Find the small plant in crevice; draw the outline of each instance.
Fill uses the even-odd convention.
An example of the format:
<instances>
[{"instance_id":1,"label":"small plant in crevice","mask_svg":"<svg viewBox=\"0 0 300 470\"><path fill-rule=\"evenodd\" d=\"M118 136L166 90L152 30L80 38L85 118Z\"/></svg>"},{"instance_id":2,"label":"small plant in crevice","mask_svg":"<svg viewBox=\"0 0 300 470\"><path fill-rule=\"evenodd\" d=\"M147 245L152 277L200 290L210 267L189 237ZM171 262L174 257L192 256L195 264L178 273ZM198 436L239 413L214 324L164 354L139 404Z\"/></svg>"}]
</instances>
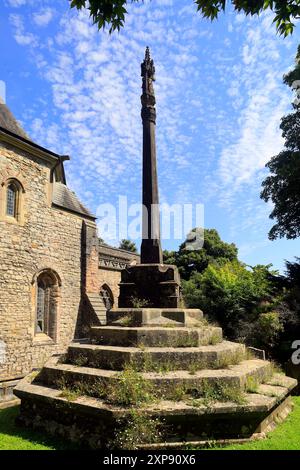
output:
<instances>
[{"instance_id":1,"label":"small plant in crevice","mask_svg":"<svg viewBox=\"0 0 300 470\"><path fill-rule=\"evenodd\" d=\"M193 361L192 363L191 361L188 367L188 370L190 375L195 375L198 370L201 370L205 368L205 365L203 361Z\"/></svg>"},{"instance_id":2,"label":"small plant in crevice","mask_svg":"<svg viewBox=\"0 0 300 470\"><path fill-rule=\"evenodd\" d=\"M135 326L135 320L133 316L129 315L124 315L114 322L121 326L128 327Z\"/></svg>"},{"instance_id":3,"label":"small plant in crevice","mask_svg":"<svg viewBox=\"0 0 300 470\"><path fill-rule=\"evenodd\" d=\"M240 364L244 359L245 361L246 354L244 350L238 350L233 353L226 354L222 356L216 361L212 364L211 365L212 368L217 369L226 369L230 366L232 365L236 365Z\"/></svg>"},{"instance_id":4,"label":"small plant in crevice","mask_svg":"<svg viewBox=\"0 0 300 470\"><path fill-rule=\"evenodd\" d=\"M285 374L280 365L277 363L273 361L270 361L271 365L271 375L277 374L284 375L285 375Z\"/></svg>"},{"instance_id":5,"label":"small plant in crevice","mask_svg":"<svg viewBox=\"0 0 300 470\"><path fill-rule=\"evenodd\" d=\"M137 361L133 360L131 361L131 365L135 370L139 370L145 372L154 372L164 374L176 369L176 363L170 359L168 360L161 361L157 361L153 360L151 354L145 352L141 361Z\"/></svg>"},{"instance_id":6,"label":"small plant in crevice","mask_svg":"<svg viewBox=\"0 0 300 470\"><path fill-rule=\"evenodd\" d=\"M212 334L209 340L208 344L211 345L215 345L221 342L220 335L217 333L212 333Z\"/></svg>"},{"instance_id":7,"label":"small plant in crevice","mask_svg":"<svg viewBox=\"0 0 300 470\"><path fill-rule=\"evenodd\" d=\"M116 433L112 447L127 450L137 450L143 448L143 445L152 444L162 441L164 432L163 429L163 423L157 418L153 418L140 411L132 410L126 421L126 425L124 427L124 420L119 420L119 429Z\"/></svg>"},{"instance_id":8,"label":"small plant in crevice","mask_svg":"<svg viewBox=\"0 0 300 470\"><path fill-rule=\"evenodd\" d=\"M147 299L143 299L133 296L130 297L130 301L131 303L133 308L143 308L150 307L151 305L149 300Z\"/></svg>"},{"instance_id":9,"label":"small plant in crevice","mask_svg":"<svg viewBox=\"0 0 300 470\"><path fill-rule=\"evenodd\" d=\"M137 348L138 348L143 351L146 349L146 345L141 341L137 344Z\"/></svg>"},{"instance_id":10,"label":"small plant in crevice","mask_svg":"<svg viewBox=\"0 0 300 470\"><path fill-rule=\"evenodd\" d=\"M105 401L113 404L127 406L139 406L154 401L155 399L153 388L151 383L142 376L132 365L128 364L123 371L116 375L117 379L113 384L108 384L107 388Z\"/></svg>"},{"instance_id":11,"label":"small plant in crevice","mask_svg":"<svg viewBox=\"0 0 300 470\"><path fill-rule=\"evenodd\" d=\"M188 334L190 335L179 336L174 339L168 346L176 348L184 348L197 347L198 345L198 336L195 337L195 336Z\"/></svg>"},{"instance_id":12,"label":"small plant in crevice","mask_svg":"<svg viewBox=\"0 0 300 470\"><path fill-rule=\"evenodd\" d=\"M67 401L71 402L76 400L80 395L80 393L76 391L71 389L65 388L66 389L62 389L60 394L59 396L66 399Z\"/></svg>"},{"instance_id":13,"label":"small plant in crevice","mask_svg":"<svg viewBox=\"0 0 300 470\"><path fill-rule=\"evenodd\" d=\"M69 385L64 377L61 377L60 379L56 381L56 385L57 387L61 392L59 396L66 399L66 400L70 402L74 401L80 396L80 392L74 388Z\"/></svg>"},{"instance_id":14,"label":"small plant in crevice","mask_svg":"<svg viewBox=\"0 0 300 470\"><path fill-rule=\"evenodd\" d=\"M165 392L165 396L166 396L168 400L175 401L175 402L182 401L187 397L187 387L183 384L179 384L175 386L170 390Z\"/></svg>"},{"instance_id":15,"label":"small plant in crevice","mask_svg":"<svg viewBox=\"0 0 300 470\"><path fill-rule=\"evenodd\" d=\"M88 362L88 357L83 354L76 354L76 355L70 358L67 358L67 362L69 362L73 365L80 367L82 367L87 365L89 361Z\"/></svg>"},{"instance_id":16,"label":"small plant in crevice","mask_svg":"<svg viewBox=\"0 0 300 470\"><path fill-rule=\"evenodd\" d=\"M216 382L212 384L205 380L202 383L200 388L196 388L188 391L190 397L188 401L192 402L193 406L199 406L203 405L205 406L209 406L216 402L233 402L239 404L245 404L246 400L244 394L238 386L236 386L220 382Z\"/></svg>"},{"instance_id":17,"label":"small plant in crevice","mask_svg":"<svg viewBox=\"0 0 300 470\"><path fill-rule=\"evenodd\" d=\"M247 393L258 393L258 388L259 384L256 378L252 376L248 376L246 379L245 389Z\"/></svg>"}]
</instances>

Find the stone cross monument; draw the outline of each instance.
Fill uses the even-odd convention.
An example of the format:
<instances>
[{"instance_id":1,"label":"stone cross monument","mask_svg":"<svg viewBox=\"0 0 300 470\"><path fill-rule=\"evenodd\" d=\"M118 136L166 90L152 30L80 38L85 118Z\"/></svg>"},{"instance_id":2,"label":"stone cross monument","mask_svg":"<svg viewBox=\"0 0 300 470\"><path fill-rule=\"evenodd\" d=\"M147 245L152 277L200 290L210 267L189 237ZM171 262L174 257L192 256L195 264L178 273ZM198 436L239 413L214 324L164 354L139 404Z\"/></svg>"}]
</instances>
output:
<instances>
[{"instance_id":1,"label":"stone cross monument","mask_svg":"<svg viewBox=\"0 0 300 470\"><path fill-rule=\"evenodd\" d=\"M163 258L160 237L160 225L159 202L156 155L156 146L155 133L156 121L155 98L153 84L155 77L155 69L153 61L150 56L149 48L147 46L144 60L141 65L141 75L143 80L141 101L142 105L141 115L143 124L143 190L142 194L143 210L143 229L141 249L141 264L128 267L121 273L119 308L133 308L138 304L150 308L177 308L179 304L180 277L176 266L163 264Z\"/></svg>"},{"instance_id":2,"label":"stone cross monument","mask_svg":"<svg viewBox=\"0 0 300 470\"><path fill-rule=\"evenodd\" d=\"M153 61L150 57L149 49L147 46L144 60L141 66L141 75L143 79L143 92L141 97L142 109L141 114L143 125L143 221L143 232L141 250L141 264L154 263L163 264L163 259L160 238L160 224L159 201L156 156L156 143L155 134L156 120L155 97L153 85L155 78L155 69Z\"/></svg>"}]
</instances>

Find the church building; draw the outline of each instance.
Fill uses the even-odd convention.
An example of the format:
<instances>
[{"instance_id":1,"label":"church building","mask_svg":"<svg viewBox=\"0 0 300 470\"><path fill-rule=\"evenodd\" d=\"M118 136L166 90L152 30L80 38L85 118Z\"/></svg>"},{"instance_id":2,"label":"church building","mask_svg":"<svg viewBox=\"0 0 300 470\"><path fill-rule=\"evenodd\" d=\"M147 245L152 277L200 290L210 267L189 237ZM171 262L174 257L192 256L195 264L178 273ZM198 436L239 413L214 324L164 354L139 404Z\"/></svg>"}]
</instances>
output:
<instances>
[{"instance_id":1,"label":"church building","mask_svg":"<svg viewBox=\"0 0 300 470\"><path fill-rule=\"evenodd\" d=\"M20 126L6 105L0 100L0 403L12 399L12 390L16 383L33 369L38 368L54 353L63 353L72 341L84 340L90 326L105 323L106 313L118 301L120 273L126 266L139 262L138 255L100 243L97 232L96 218L67 186L64 166L69 157L59 155L33 142Z\"/></svg>"}]
</instances>

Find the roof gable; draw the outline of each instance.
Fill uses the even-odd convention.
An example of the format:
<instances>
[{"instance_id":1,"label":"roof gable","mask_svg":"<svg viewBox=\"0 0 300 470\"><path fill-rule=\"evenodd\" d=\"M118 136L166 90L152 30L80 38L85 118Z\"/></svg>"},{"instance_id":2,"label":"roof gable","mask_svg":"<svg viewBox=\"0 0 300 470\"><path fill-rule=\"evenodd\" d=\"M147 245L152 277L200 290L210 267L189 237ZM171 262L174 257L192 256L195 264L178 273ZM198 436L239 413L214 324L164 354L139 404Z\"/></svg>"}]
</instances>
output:
<instances>
[{"instance_id":1,"label":"roof gable","mask_svg":"<svg viewBox=\"0 0 300 470\"><path fill-rule=\"evenodd\" d=\"M95 217L80 201L74 192L70 190L67 186L59 182L55 182L53 185L53 191L52 202L54 205L72 212L81 215L85 216L89 218L95 219Z\"/></svg>"},{"instance_id":2,"label":"roof gable","mask_svg":"<svg viewBox=\"0 0 300 470\"><path fill-rule=\"evenodd\" d=\"M26 133L22 128L8 107L2 100L0 97L0 127L1 127L18 136L23 138L28 139L28 137Z\"/></svg>"}]
</instances>

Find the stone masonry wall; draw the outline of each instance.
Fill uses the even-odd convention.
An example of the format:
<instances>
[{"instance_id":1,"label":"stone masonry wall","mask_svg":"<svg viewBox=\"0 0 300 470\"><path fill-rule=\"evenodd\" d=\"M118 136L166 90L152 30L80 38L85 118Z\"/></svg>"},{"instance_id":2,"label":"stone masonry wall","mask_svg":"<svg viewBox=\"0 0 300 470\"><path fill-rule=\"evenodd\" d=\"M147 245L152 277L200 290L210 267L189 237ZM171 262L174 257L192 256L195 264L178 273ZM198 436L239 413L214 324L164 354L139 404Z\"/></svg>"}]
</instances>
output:
<instances>
[{"instance_id":1,"label":"stone masonry wall","mask_svg":"<svg viewBox=\"0 0 300 470\"><path fill-rule=\"evenodd\" d=\"M0 199L4 181L8 178L14 177L20 180L25 190L23 204L23 225L0 219L0 381L11 379L25 375L33 368L40 367L52 353L63 352L73 338L81 299L82 264L81 253L82 229L83 222L82 217L50 207L50 174L51 164L38 159L4 144L0 143ZM36 294L34 281L38 272L44 269L50 269L56 272L61 282L58 312L58 334L56 343L46 336L35 334L35 322Z\"/></svg>"}]
</instances>

